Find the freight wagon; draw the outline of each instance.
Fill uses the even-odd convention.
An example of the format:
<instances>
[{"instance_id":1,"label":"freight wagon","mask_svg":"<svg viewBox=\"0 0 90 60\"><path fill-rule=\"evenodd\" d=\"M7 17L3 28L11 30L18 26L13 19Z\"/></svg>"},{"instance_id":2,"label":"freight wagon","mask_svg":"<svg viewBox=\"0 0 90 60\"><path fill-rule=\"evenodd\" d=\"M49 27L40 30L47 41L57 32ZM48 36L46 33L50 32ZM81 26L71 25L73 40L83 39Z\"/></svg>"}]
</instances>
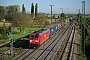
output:
<instances>
[{"instance_id":1,"label":"freight wagon","mask_svg":"<svg viewBox=\"0 0 90 60\"><path fill-rule=\"evenodd\" d=\"M64 22L62 20L61 24L62 28L64 26Z\"/></svg>"},{"instance_id":2,"label":"freight wagon","mask_svg":"<svg viewBox=\"0 0 90 60\"><path fill-rule=\"evenodd\" d=\"M54 34L58 29L58 25L56 24L52 24L54 25L50 25L44 28L45 30L46 28L49 32L49 34L50 36Z\"/></svg>"},{"instance_id":3,"label":"freight wagon","mask_svg":"<svg viewBox=\"0 0 90 60\"><path fill-rule=\"evenodd\" d=\"M63 26L61 26L61 22L58 22L57 25L58 25L58 29L59 29Z\"/></svg>"}]
</instances>

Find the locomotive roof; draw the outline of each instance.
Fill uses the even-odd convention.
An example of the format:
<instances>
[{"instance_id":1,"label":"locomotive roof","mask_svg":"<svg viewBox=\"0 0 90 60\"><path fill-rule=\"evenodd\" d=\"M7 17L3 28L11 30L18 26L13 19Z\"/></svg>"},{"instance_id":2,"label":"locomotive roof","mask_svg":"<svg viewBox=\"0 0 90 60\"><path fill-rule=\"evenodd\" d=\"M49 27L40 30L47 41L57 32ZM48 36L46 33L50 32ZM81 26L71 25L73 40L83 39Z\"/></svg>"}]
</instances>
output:
<instances>
[{"instance_id":1,"label":"locomotive roof","mask_svg":"<svg viewBox=\"0 0 90 60\"><path fill-rule=\"evenodd\" d=\"M39 34L37 33L42 33L48 29L42 29L34 32L32 33Z\"/></svg>"}]
</instances>

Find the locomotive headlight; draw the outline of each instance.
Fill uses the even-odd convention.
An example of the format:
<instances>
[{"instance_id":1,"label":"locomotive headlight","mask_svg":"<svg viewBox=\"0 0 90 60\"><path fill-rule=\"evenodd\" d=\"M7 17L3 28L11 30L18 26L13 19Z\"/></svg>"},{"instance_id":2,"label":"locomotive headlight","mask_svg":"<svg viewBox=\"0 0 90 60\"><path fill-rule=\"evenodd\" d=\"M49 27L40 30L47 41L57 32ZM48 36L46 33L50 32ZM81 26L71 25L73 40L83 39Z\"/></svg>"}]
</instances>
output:
<instances>
[{"instance_id":1,"label":"locomotive headlight","mask_svg":"<svg viewBox=\"0 0 90 60\"><path fill-rule=\"evenodd\" d=\"M38 42L38 40L35 41Z\"/></svg>"},{"instance_id":2,"label":"locomotive headlight","mask_svg":"<svg viewBox=\"0 0 90 60\"><path fill-rule=\"evenodd\" d=\"M32 40L29 41L32 42Z\"/></svg>"}]
</instances>

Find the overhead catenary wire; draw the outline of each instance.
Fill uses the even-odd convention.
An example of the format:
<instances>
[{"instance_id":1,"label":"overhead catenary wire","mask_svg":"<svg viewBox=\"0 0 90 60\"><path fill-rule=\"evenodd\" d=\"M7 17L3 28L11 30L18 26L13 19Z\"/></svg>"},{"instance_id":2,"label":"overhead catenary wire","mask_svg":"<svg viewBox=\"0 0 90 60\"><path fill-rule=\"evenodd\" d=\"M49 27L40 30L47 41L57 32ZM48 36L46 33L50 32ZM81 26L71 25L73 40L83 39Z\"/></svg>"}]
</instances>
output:
<instances>
[{"instance_id":1,"label":"overhead catenary wire","mask_svg":"<svg viewBox=\"0 0 90 60\"><path fill-rule=\"evenodd\" d=\"M80 4L82 3L80 2L76 4L66 8L63 8L63 12L74 13L72 12L68 12L67 9L70 10L68 9L74 8L74 7L79 5ZM53 13L58 12L59 14L61 10L60 9L58 10L53 11ZM61 13L62 13L62 12L61 11Z\"/></svg>"}]
</instances>

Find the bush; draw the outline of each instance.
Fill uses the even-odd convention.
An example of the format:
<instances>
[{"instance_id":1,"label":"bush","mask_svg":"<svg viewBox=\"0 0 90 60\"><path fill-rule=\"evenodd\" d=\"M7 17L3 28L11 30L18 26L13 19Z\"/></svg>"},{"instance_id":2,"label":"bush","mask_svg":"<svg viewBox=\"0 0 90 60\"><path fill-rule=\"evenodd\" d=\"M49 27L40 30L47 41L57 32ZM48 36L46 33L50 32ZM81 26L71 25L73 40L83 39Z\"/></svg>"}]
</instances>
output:
<instances>
[{"instance_id":1,"label":"bush","mask_svg":"<svg viewBox=\"0 0 90 60\"><path fill-rule=\"evenodd\" d=\"M7 35L3 37L5 38L3 39L9 39L9 36Z\"/></svg>"},{"instance_id":2,"label":"bush","mask_svg":"<svg viewBox=\"0 0 90 60\"><path fill-rule=\"evenodd\" d=\"M1 34L0 39L8 39L9 38L7 32L8 34L8 29L4 24L3 27L0 28L0 36Z\"/></svg>"}]
</instances>

